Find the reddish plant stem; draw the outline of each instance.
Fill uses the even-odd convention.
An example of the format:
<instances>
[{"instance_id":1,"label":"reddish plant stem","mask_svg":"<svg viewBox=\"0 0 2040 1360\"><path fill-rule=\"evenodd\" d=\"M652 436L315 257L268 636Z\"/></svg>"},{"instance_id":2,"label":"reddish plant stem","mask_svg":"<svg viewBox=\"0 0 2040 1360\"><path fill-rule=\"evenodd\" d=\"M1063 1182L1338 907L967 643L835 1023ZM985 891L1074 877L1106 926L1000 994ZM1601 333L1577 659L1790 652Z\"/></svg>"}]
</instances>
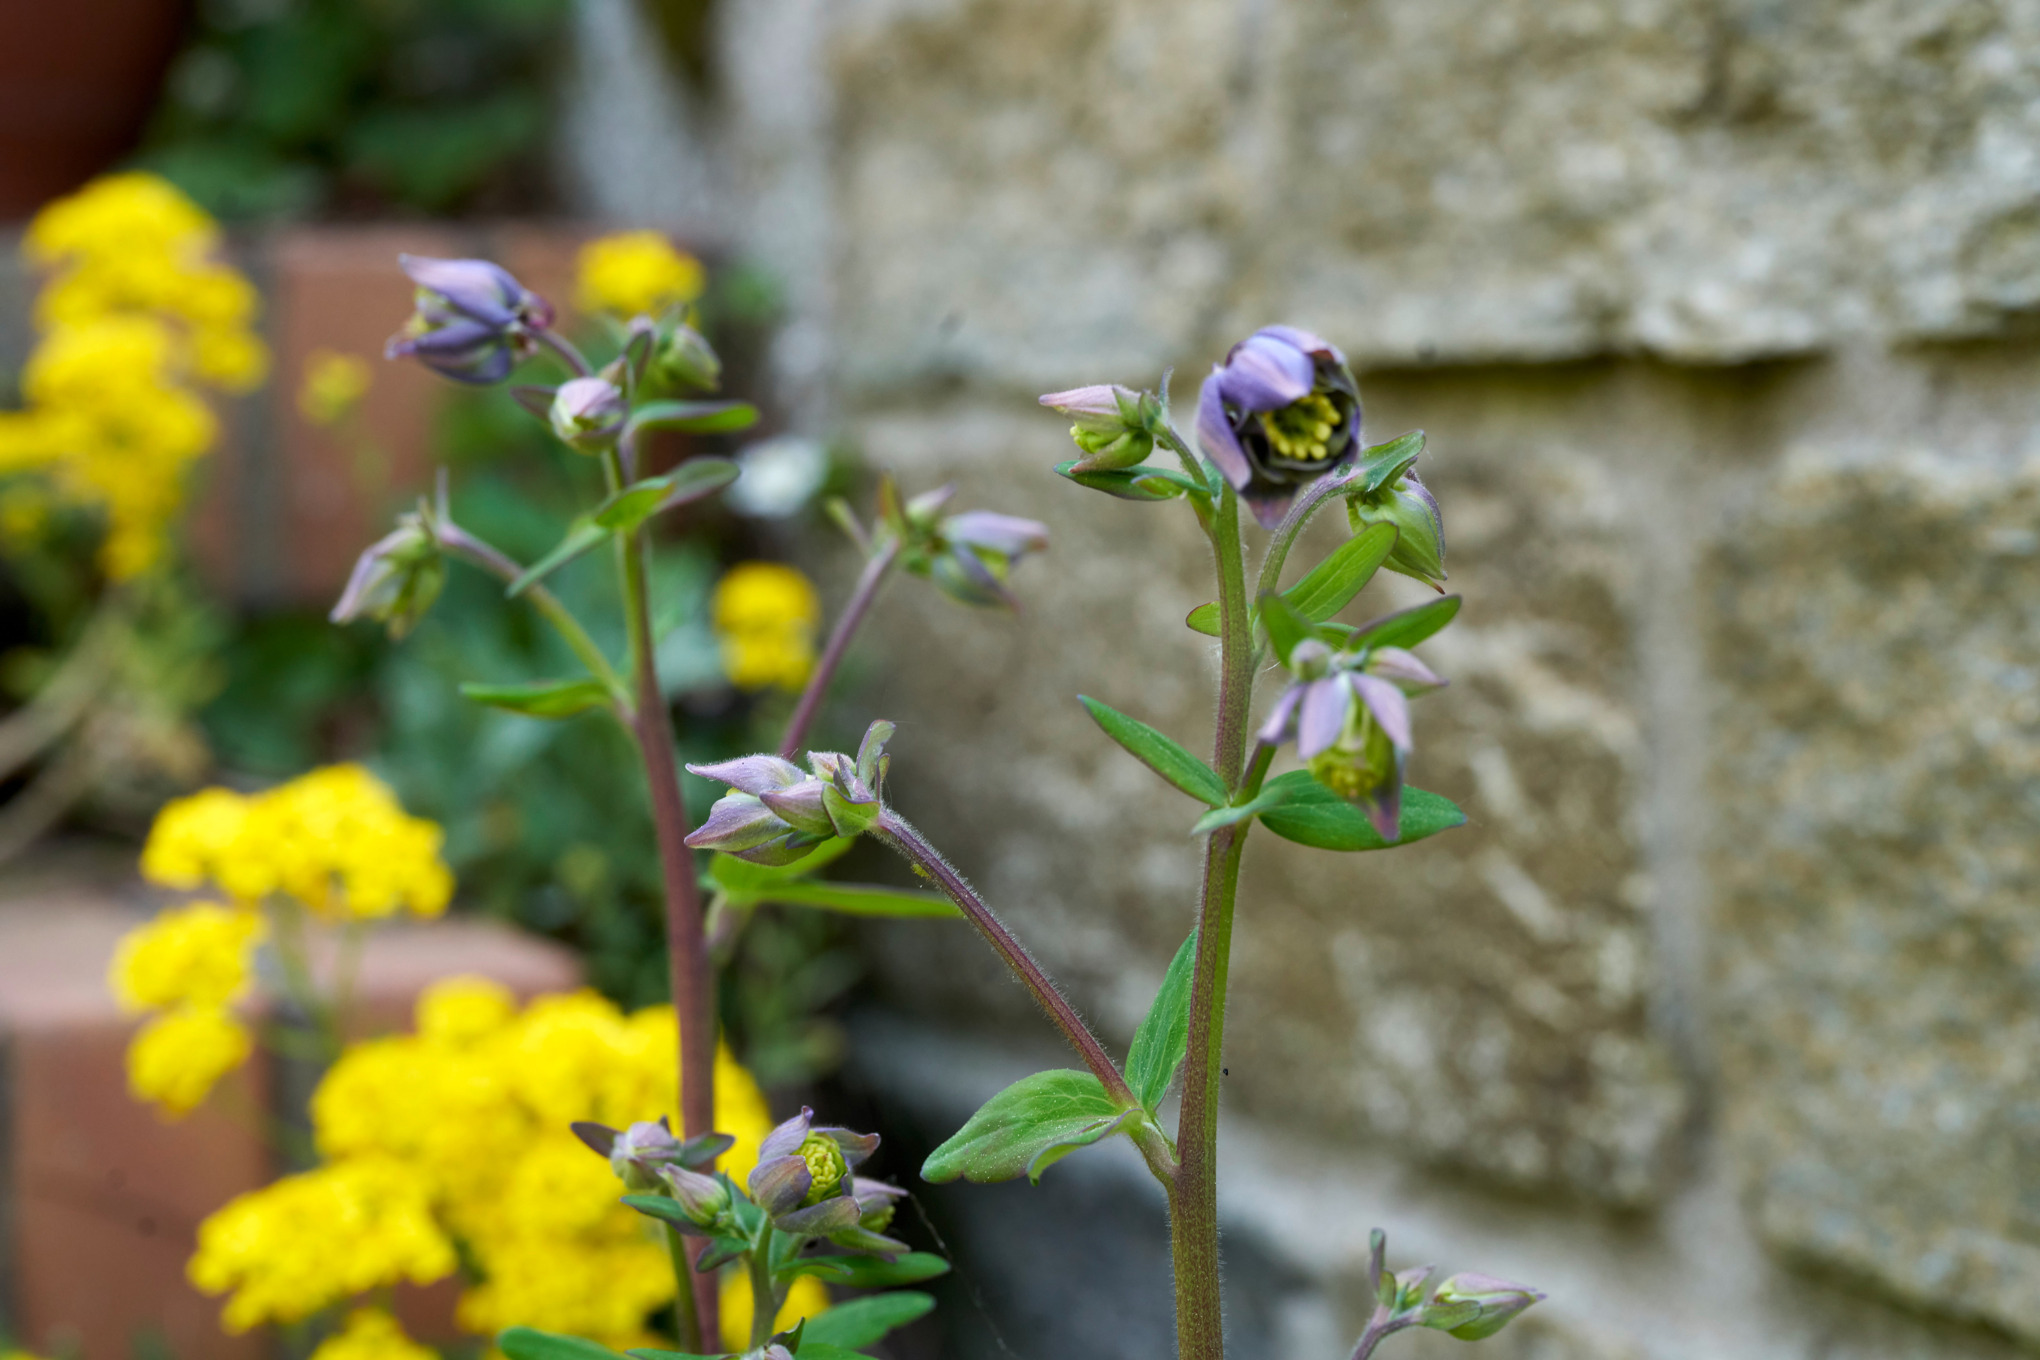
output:
<instances>
[{"instance_id":1,"label":"reddish plant stem","mask_svg":"<svg viewBox=\"0 0 2040 1360\"><path fill-rule=\"evenodd\" d=\"M893 538L869 557L850 598L836 624L787 725L778 754L783 759L793 759L805 741L851 639L868 612L898 556L901 545Z\"/></svg>"}]
</instances>

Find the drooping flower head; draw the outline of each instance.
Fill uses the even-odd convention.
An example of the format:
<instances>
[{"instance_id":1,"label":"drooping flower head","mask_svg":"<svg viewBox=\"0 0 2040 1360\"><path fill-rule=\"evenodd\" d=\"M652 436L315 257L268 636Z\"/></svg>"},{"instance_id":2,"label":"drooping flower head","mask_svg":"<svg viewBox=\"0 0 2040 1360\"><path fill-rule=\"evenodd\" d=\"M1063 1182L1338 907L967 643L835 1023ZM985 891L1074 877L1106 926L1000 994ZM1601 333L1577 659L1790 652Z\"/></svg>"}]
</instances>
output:
<instances>
[{"instance_id":1,"label":"drooping flower head","mask_svg":"<svg viewBox=\"0 0 2040 1360\"><path fill-rule=\"evenodd\" d=\"M726 785L730 792L714 804L704 824L687 837L689 847L717 851L765 865L784 865L802 858L826 839L862 835L883 812L882 790L890 759L884 749L896 726L881 719L870 725L855 758L836 752L809 752L809 771L774 755L759 754L708 765L687 765L689 772Z\"/></svg>"},{"instance_id":2,"label":"drooping flower head","mask_svg":"<svg viewBox=\"0 0 2040 1360\"><path fill-rule=\"evenodd\" d=\"M1341 351L1315 335L1286 325L1263 328L1233 348L1205 381L1200 392L1197 423L1198 442L1266 528L1280 522L1299 486L1347 464L1360 448L1362 413L1356 380Z\"/></svg>"},{"instance_id":3,"label":"drooping flower head","mask_svg":"<svg viewBox=\"0 0 2040 1360\"><path fill-rule=\"evenodd\" d=\"M903 500L889 474L879 486L879 535L895 538L902 546L901 567L909 573L927 578L940 590L963 604L1019 609L1018 601L1006 584L1013 567L1029 553L1045 550L1048 542L1047 526L1037 521L990 511L974 511L944 516L941 512L956 488L947 485Z\"/></svg>"},{"instance_id":4,"label":"drooping flower head","mask_svg":"<svg viewBox=\"0 0 2040 1360\"><path fill-rule=\"evenodd\" d=\"M1404 769L1414 742L1408 696L1442 686L1444 682L1410 652L1390 646L1338 653L1314 637L1295 644L1286 661L1296 683L1279 699L1259 735L1262 741L1275 745L1294 737L1299 753L1318 782L1364 811L1385 842L1399 840Z\"/></svg>"},{"instance_id":5,"label":"drooping flower head","mask_svg":"<svg viewBox=\"0 0 2040 1360\"><path fill-rule=\"evenodd\" d=\"M416 285L414 314L385 347L385 358L415 357L447 378L474 384L492 384L505 378L517 361L534 352L536 332L552 325L553 307L495 263L476 259L451 260L402 255L399 263Z\"/></svg>"}]
</instances>

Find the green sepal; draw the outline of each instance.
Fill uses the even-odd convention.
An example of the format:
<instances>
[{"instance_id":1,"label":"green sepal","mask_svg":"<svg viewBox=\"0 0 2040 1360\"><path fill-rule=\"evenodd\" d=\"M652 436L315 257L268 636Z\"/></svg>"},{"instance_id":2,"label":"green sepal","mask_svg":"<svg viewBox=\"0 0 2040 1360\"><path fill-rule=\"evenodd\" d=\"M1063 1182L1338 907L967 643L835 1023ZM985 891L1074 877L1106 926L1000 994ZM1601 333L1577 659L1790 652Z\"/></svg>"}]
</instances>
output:
<instances>
[{"instance_id":1,"label":"green sepal","mask_svg":"<svg viewBox=\"0 0 2040 1360\"><path fill-rule=\"evenodd\" d=\"M610 532L629 534L655 515L717 492L735 481L741 469L729 459L699 458L687 461L663 476L642 480L609 496L592 513L593 524Z\"/></svg>"},{"instance_id":2,"label":"green sepal","mask_svg":"<svg viewBox=\"0 0 2040 1360\"><path fill-rule=\"evenodd\" d=\"M1322 631L1337 638L1339 646L1345 650L1381 647L1411 648L1439 632L1456 617L1462 603L1462 596L1448 595L1371 621L1357 627L1335 624L1322 625Z\"/></svg>"},{"instance_id":3,"label":"green sepal","mask_svg":"<svg viewBox=\"0 0 2040 1360\"><path fill-rule=\"evenodd\" d=\"M560 568L575 560L608 540L612 531L595 523L591 516L579 516L571 523L567 532L556 546L537 562L526 569L506 587L506 597L515 598Z\"/></svg>"},{"instance_id":4,"label":"green sepal","mask_svg":"<svg viewBox=\"0 0 2040 1360\"><path fill-rule=\"evenodd\" d=\"M1398 535L1393 524L1374 524L1348 540L1282 594L1284 599L1309 621L1321 623L1336 614L1362 590L1394 548Z\"/></svg>"},{"instance_id":5,"label":"green sepal","mask_svg":"<svg viewBox=\"0 0 2040 1360\"><path fill-rule=\"evenodd\" d=\"M694 1268L697 1273L710 1273L731 1261L742 1258L750 1249L750 1242L740 1238L722 1238L711 1241L696 1260Z\"/></svg>"},{"instance_id":6,"label":"green sepal","mask_svg":"<svg viewBox=\"0 0 2040 1360\"><path fill-rule=\"evenodd\" d=\"M1480 1303L1471 1299L1442 1304L1432 1303L1425 1306L1418 1319L1419 1325L1455 1335L1480 1319L1484 1311ZM1466 1340L1482 1339L1492 1331L1475 1336L1459 1337ZM1492 1330L1501 1330L1499 1326Z\"/></svg>"},{"instance_id":7,"label":"green sepal","mask_svg":"<svg viewBox=\"0 0 2040 1360\"><path fill-rule=\"evenodd\" d=\"M1194 929L1177 951L1147 1013L1136 1032L1127 1055L1126 1078L1137 1099L1151 1114L1166 1096L1187 1051L1188 1019L1198 935Z\"/></svg>"},{"instance_id":8,"label":"green sepal","mask_svg":"<svg viewBox=\"0 0 2040 1360\"><path fill-rule=\"evenodd\" d=\"M950 1269L950 1263L935 1253L909 1252L891 1261L869 1256L810 1258L817 1261L831 1261L844 1267L843 1273L830 1276L831 1281L855 1288L888 1288L925 1281L946 1274Z\"/></svg>"},{"instance_id":9,"label":"green sepal","mask_svg":"<svg viewBox=\"0 0 2040 1360\"><path fill-rule=\"evenodd\" d=\"M1173 499L1187 492L1202 496L1210 493L1179 471L1149 464L1124 469L1076 471L1077 459L1055 465L1055 473L1080 485L1129 501L1153 502Z\"/></svg>"},{"instance_id":10,"label":"green sepal","mask_svg":"<svg viewBox=\"0 0 2040 1360\"><path fill-rule=\"evenodd\" d=\"M1286 802L1260 815L1263 826L1280 837L1309 846L1348 853L1389 848L1361 810L1315 780L1307 771L1293 771L1268 782L1288 788ZM1401 794L1401 836L1396 845L1408 844L1465 824L1465 814L1446 797L1406 785Z\"/></svg>"},{"instance_id":11,"label":"green sepal","mask_svg":"<svg viewBox=\"0 0 2040 1360\"><path fill-rule=\"evenodd\" d=\"M850 1300L834 1305L824 1312L808 1319L798 1355L805 1359L816 1352L810 1348L839 1347L852 1351L877 1343L890 1332L923 1317L935 1307L935 1299L920 1291L899 1290Z\"/></svg>"},{"instance_id":12,"label":"green sepal","mask_svg":"<svg viewBox=\"0 0 2040 1360\"><path fill-rule=\"evenodd\" d=\"M1201 816L1190 831L1191 837L1200 837L1227 826L1252 818L1280 805L1288 799L1289 787L1269 784L1258 795L1247 803L1216 808Z\"/></svg>"},{"instance_id":13,"label":"green sepal","mask_svg":"<svg viewBox=\"0 0 2040 1360\"><path fill-rule=\"evenodd\" d=\"M1027 1175L1033 1183L1054 1162L1075 1149L1095 1143L1146 1115L1142 1108L1117 1106L1094 1074L1067 1069L1038 1072L1015 1082L986 1102L958 1132L930 1154L921 1168L924 1180L941 1184L961 1177L976 1183L996 1183Z\"/></svg>"},{"instance_id":14,"label":"green sepal","mask_svg":"<svg viewBox=\"0 0 2040 1360\"><path fill-rule=\"evenodd\" d=\"M523 1326L514 1326L500 1331L496 1339L498 1348L511 1360L620 1360L618 1353L585 1338L546 1332Z\"/></svg>"},{"instance_id":15,"label":"green sepal","mask_svg":"<svg viewBox=\"0 0 2040 1360\"><path fill-rule=\"evenodd\" d=\"M679 1226L693 1228L697 1226L686 1214L677 1201L665 1195L645 1193L624 1194L620 1199L621 1203L643 1215Z\"/></svg>"},{"instance_id":16,"label":"green sepal","mask_svg":"<svg viewBox=\"0 0 2040 1360\"><path fill-rule=\"evenodd\" d=\"M1161 732L1089 697L1080 695L1078 700L1106 734L1177 789L1213 807L1224 805L1229 797L1225 784L1209 766Z\"/></svg>"},{"instance_id":17,"label":"green sepal","mask_svg":"<svg viewBox=\"0 0 2040 1360\"><path fill-rule=\"evenodd\" d=\"M1362 450L1349 490L1359 494L1372 493L1391 483L1405 471L1424 450L1426 438L1424 430L1409 431L1393 440Z\"/></svg>"},{"instance_id":18,"label":"green sepal","mask_svg":"<svg viewBox=\"0 0 2040 1360\"><path fill-rule=\"evenodd\" d=\"M649 402L637 408L630 416L626 426L629 431L666 430L690 433L718 433L742 430L755 423L759 413L752 404L735 401L689 401L666 400Z\"/></svg>"},{"instance_id":19,"label":"green sepal","mask_svg":"<svg viewBox=\"0 0 2040 1360\"><path fill-rule=\"evenodd\" d=\"M612 697L606 687L591 677L567 680L537 681L502 685L468 682L460 684L460 693L470 701L532 717L551 719L566 718L610 703Z\"/></svg>"}]
</instances>

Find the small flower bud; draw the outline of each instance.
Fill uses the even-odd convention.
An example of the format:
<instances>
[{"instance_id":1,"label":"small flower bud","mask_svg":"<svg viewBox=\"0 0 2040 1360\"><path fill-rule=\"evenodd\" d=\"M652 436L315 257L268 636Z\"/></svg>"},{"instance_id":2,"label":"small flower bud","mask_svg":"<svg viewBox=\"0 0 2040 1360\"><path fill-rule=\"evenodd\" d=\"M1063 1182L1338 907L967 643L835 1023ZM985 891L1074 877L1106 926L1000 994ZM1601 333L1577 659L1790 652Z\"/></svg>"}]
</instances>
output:
<instances>
[{"instance_id":1,"label":"small flower bud","mask_svg":"<svg viewBox=\"0 0 2040 1360\"><path fill-rule=\"evenodd\" d=\"M1071 437L1086 457L1076 462L1071 470L1080 473L1121 469L1140 464L1153 452L1155 427L1161 415L1159 400L1150 394L1115 385L1095 385L1041 396L1040 403L1073 420Z\"/></svg>"},{"instance_id":2,"label":"small flower bud","mask_svg":"<svg viewBox=\"0 0 2040 1360\"><path fill-rule=\"evenodd\" d=\"M1446 573L1442 563L1445 552L1441 516L1437 501L1412 470L1406 470L1389 484L1372 493L1356 493L1348 499L1348 519L1355 533L1374 523L1390 523L1399 531L1397 540L1383 566L1429 585L1442 594Z\"/></svg>"},{"instance_id":3,"label":"small flower bud","mask_svg":"<svg viewBox=\"0 0 2040 1360\"><path fill-rule=\"evenodd\" d=\"M677 323L662 330L653 347L647 370L647 382L661 390L715 391L719 386L721 371L719 356L702 335L689 326Z\"/></svg>"},{"instance_id":4,"label":"small flower bud","mask_svg":"<svg viewBox=\"0 0 2040 1360\"><path fill-rule=\"evenodd\" d=\"M838 834L826 804L825 795L832 787L820 779L810 778L788 788L759 795L760 801L794 829L824 838Z\"/></svg>"},{"instance_id":5,"label":"small flower bud","mask_svg":"<svg viewBox=\"0 0 2040 1360\"><path fill-rule=\"evenodd\" d=\"M1541 1290L1477 1273L1463 1273L1446 1280L1420 1314L1419 1322L1467 1342L1493 1336L1515 1317L1547 1296Z\"/></svg>"},{"instance_id":6,"label":"small flower bud","mask_svg":"<svg viewBox=\"0 0 2040 1360\"><path fill-rule=\"evenodd\" d=\"M451 260L402 255L399 264L417 285L414 314L385 347L385 358L415 357L444 376L463 382L488 385L502 380L518 360L534 352L536 333L552 325L552 306L497 265L478 259Z\"/></svg>"},{"instance_id":7,"label":"small flower bud","mask_svg":"<svg viewBox=\"0 0 2040 1360\"><path fill-rule=\"evenodd\" d=\"M549 415L552 430L566 444L582 453L598 453L614 444L629 411L621 389L605 378L597 376L575 379L561 385L554 396Z\"/></svg>"},{"instance_id":8,"label":"small flower bud","mask_svg":"<svg viewBox=\"0 0 2040 1360\"><path fill-rule=\"evenodd\" d=\"M659 1168L658 1179L690 1220L703 1229L717 1229L727 1224L732 1198L729 1188L721 1178L674 1165Z\"/></svg>"},{"instance_id":9,"label":"small flower bud","mask_svg":"<svg viewBox=\"0 0 2040 1360\"><path fill-rule=\"evenodd\" d=\"M383 623L393 639L402 639L428 611L445 584L446 566L428 511L401 515L397 528L361 553L340 598L328 616L337 624L367 618Z\"/></svg>"}]
</instances>

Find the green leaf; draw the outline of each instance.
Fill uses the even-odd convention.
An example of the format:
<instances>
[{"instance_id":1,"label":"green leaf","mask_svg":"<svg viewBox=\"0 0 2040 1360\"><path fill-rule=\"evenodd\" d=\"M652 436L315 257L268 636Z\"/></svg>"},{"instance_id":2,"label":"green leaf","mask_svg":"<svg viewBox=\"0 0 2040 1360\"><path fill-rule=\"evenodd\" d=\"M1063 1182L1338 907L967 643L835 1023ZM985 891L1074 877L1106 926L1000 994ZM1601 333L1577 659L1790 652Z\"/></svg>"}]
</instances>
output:
<instances>
[{"instance_id":1,"label":"green leaf","mask_svg":"<svg viewBox=\"0 0 2040 1360\"><path fill-rule=\"evenodd\" d=\"M837 1345L804 1339L798 1354L799 1360L873 1360L864 1353Z\"/></svg>"},{"instance_id":2,"label":"green leaf","mask_svg":"<svg viewBox=\"0 0 2040 1360\"><path fill-rule=\"evenodd\" d=\"M1344 640L1341 645L1350 650L1366 647L1389 647L1410 648L1441 631L1459 612L1462 601L1458 595L1448 595L1374 620L1355 628L1338 625L1327 626L1338 631Z\"/></svg>"},{"instance_id":3,"label":"green leaf","mask_svg":"<svg viewBox=\"0 0 2040 1360\"><path fill-rule=\"evenodd\" d=\"M957 1133L930 1154L922 1168L922 1177L932 1183L944 1183L962 1177L976 1183L996 1183L1026 1174L1035 1183L1046 1168L1066 1153L1108 1137L1143 1111L1117 1106L1094 1074L1066 1069L1036 1073L1010 1085L980 1108Z\"/></svg>"},{"instance_id":4,"label":"green leaf","mask_svg":"<svg viewBox=\"0 0 2040 1360\"><path fill-rule=\"evenodd\" d=\"M1153 1112L1168 1092L1187 1049L1188 1018L1198 934L1194 929L1178 950L1169 967L1148 1012L1136 1032L1127 1058L1126 1075L1130 1087L1146 1109Z\"/></svg>"},{"instance_id":5,"label":"green leaf","mask_svg":"<svg viewBox=\"0 0 2040 1360\"><path fill-rule=\"evenodd\" d=\"M694 1226L678 1202L668 1196L646 1193L635 1193L622 1196L619 1202L646 1216L678 1225Z\"/></svg>"},{"instance_id":6,"label":"green leaf","mask_svg":"<svg viewBox=\"0 0 2040 1360\"><path fill-rule=\"evenodd\" d=\"M460 693L471 701L533 717L555 719L568 717L610 703L610 694L601 683L591 678L539 681L502 685L469 682L461 684Z\"/></svg>"},{"instance_id":7,"label":"green leaf","mask_svg":"<svg viewBox=\"0 0 2040 1360\"><path fill-rule=\"evenodd\" d=\"M510 1360L619 1360L618 1353L596 1343L579 1337L550 1333L523 1326L514 1326L499 1332L496 1344Z\"/></svg>"},{"instance_id":8,"label":"green leaf","mask_svg":"<svg viewBox=\"0 0 2040 1360\"><path fill-rule=\"evenodd\" d=\"M918 1291L902 1290L860 1298L837 1304L807 1320L800 1356L811 1356L810 1347L831 1346L853 1350L874 1344L892 1331L922 1317L935 1307L934 1297Z\"/></svg>"},{"instance_id":9,"label":"green leaf","mask_svg":"<svg viewBox=\"0 0 2040 1360\"><path fill-rule=\"evenodd\" d=\"M769 889L804 878L845 854L855 842L853 838L834 838L819 843L808 855L790 864L779 866L763 866L721 853L712 856L707 877L712 887L726 891L730 896L756 901Z\"/></svg>"},{"instance_id":10,"label":"green leaf","mask_svg":"<svg viewBox=\"0 0 2040 1360\"><path fill-rule=\"evenodd\" d=\"M1306 618L1316 623L1329 619L1358 595L1393 549L1398 535L1393 524L1374 524L1339 547L1282 595Z\"/></svg>"},{"instance_id":11,"label":"green leaf","mask_svg":"<svg viewBox=\"0 0 2040 1360\"><path fill-rule=\"evenodd\" d=\"M831 1278L850 1287L859 1288L887 1288L924 1281L947 1273L951 1267L945 1259L932 1253L913 1252L904 1254L890 1262L877 1257L862 1256L812 1259L833 1261L845 1267L845 1273Z\"/></svg>"},{"instance_id":12,"label":"green leaf","mask_svg":"<svg viewBox=\"0 0 2040 1360\"><path fill-rule=\"evenodd\" d=\"M733 1353L724 1352L713 1355L646 1348L635 1348L624 1353L633 1360L735 1360Z\"/></svg>"},{"instance_id":13,"label":"green leaf","mask_svg":"<svg viewBox=\"0 0 2040 1360\"><path fill-rule=\"evenodd\" d=\"M1362 811L1317 782L1307 771L1293 771L1268 782L1289 789L1286 803L1261 815L1262 823L1274 834L1304 845L1336 851L1364 851L1388 848ZM1402 794L1400 846L1465 824L1465 814L1447 798L1406 785Z\"/></svg>"},{"instance_id":14,"label":"green leaf","mask_svg":"<svg viewBox=\"0 0 2040 1360\"><path fill-rule=\"evenodd\" d=\"M1362 450L1352 489L1360 493L1370 493L1393 480L1421 454L1425 446L1425 433L1421 430L1415 430L1379 445Z\"/></svg>"},{"instance_id":15,"label":"green leaf","mask_svg":"<svg viewBox=\"0 0 2040 1360\"><path fill-rule=\"evenodd\" d=\"M640 406L632 414L628 423L631 430L669 430L693 433L718 433L746 429L758 419L758 410L748 403L731 401L655 401Z\"/></svg>"},{"instance_id":16,"label":"green leaf","mask_svg":"<svg viewBox=\"0 0 2040 1360\"><path fill-rule=\"evenodd\" d=\"M749 1250L749 1243L739 1238L724 1238L712 1240L695 1261L694 1269L699 1273L711 1273L726 1263L743 1257Z\"/></svg>"},{"instance_id":17,"label":"green leaf","mask_svg":"<svg viewBox=\"0 0 2040 1360\"><path fill-rule=\"evenodd\" d=\"M570 526L567 533L554 548L510 583L506 590L506 597L515 598L552 573L606 541L612 532L587 517L578 517Z\"/></svg>"},{"instance_id":18,"label":"green leaf","mask_svg":"<svg viewBox=\"0 0 2040 1360\"><path fill-rule=\"evenodd\" d=\"M608 497L591 515L595 525L616 533L630 533L654 515L717 492L734 481L740 473L737 465L728 459L698 458L684 463L664 476L642 480Z\"/></svg>"},{"instance_id":19,"label":"green leaf","mask_svg":"<svg viewBox=\"0 0 2040 1360\"><path fill-rule=\"evenodd\" d=\"M1224 783L1208 766L1177 743L1157 730L1088 697L1079 695L1079 700L1106 734L1179 790L1211 806L1222 806L1229 798Z\"/></svg>"},{"instance_id":20,"label":"green leaf","mask_svg":"<svg viewBox=\"0 0 2040 1360\"><path fill-rule=\"evenodd\" d=\"M1208 494L1205 489L1179 472L1159 466L1145 465L1124 469L1079 472L1075 470L1076 459L1055 466L1056 473L1078 484L1125 500L1150 502L1174 499L1187 491L1202 495Z\"/></svg>"},{"instance_id":21,"label":"green leaf","mask_svg":"<svg viewBox=\"0 0 2040 1360\"><path fill-rule=\"evenodd\" d=\"M1221 632L1221 609L1218 601L1211 601L1197 607L1186 616L1185 623L1192 630L1207 636L1218 637Z\"/></svg>"},{"instance_id":22,"label":"green leaf","mask_svg":"<svg viewBox=\"0 0 2040 1360\"><path fill-rule=\"evenodd\" d=\"M1191 830L1192 837L1198 837L1258 815L1285 802L1288 796L1288 787L1272 785L1263 788L1262 792L1248 803L1213 809L1200 817Z\"/></svg>"},{"instance_id":23,"label":"green leaf","mask_svg":"<svg viewBox=\"0 0 2040 1360\"><path fill-rule=\"evenodd\" d=\"M1292 650L1301 642L1316 635L1313 622L1302 615L1285 597L1274 592L1267 592L1261 596L1259 611L1260 620L1265 624L1270 641L1279 660L1287 667Z\"/></svg>"},{"instance_id":24,"label":"green leaf","mask_svg":"<svg viewBox=\"0 0 2040 1360\"><path fill-rule=\"evenodd\" d=\"M766 888L755 895L731 893L755 901L804 906L858 916L904 918L960 917L960 911L947 897L937 893L888 888L872 885L793 881Z\"/></svg>"}]
</instances>

